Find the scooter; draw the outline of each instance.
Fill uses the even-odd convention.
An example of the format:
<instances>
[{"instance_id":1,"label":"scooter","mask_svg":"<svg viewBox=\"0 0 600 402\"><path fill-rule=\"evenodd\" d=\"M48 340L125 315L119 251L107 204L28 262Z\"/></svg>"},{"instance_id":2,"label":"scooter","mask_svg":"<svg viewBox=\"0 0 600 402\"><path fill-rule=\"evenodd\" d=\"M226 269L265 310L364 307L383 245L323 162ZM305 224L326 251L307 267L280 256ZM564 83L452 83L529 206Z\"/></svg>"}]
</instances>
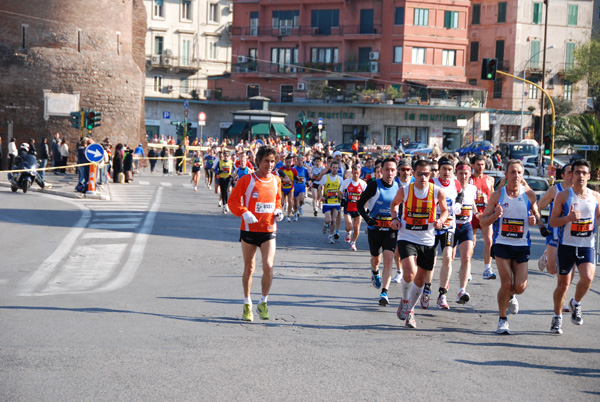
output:
<instances>
[{"instance_id":1,"label":"scooter","mask_svg":"<svg viewBox=\"0 0 600 402\"><path fill-rule=\"evenodd\" d=\"M27 192L33 182L36 181L42 188L44 187L43 182L39 177L36 171L38 167L36 156L32 154L26 154L23 156L18 158L17 163L13 168L13 170L25 170L14 174L8 172L8 178L10 182L12 192L16 192L21 188L24 194Z\"/></svg>"}]
</instances>

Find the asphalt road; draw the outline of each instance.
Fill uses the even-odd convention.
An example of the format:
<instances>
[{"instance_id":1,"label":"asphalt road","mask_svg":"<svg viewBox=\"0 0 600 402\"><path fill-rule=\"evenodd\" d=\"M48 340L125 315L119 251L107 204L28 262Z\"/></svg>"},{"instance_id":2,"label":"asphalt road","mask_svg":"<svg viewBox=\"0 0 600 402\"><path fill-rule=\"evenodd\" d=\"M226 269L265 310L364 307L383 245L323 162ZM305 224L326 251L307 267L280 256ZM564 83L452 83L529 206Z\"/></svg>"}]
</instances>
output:
<instances>
[{"instance_id":1,"label":"asphalt road","mask_svg":"<svg viewBox=\"0 0 600 402\"><path fill-rule=\"evenodd\" d=\"M304 217L298 222L279 224L275 279L269 299L270 321L242 322L241 250L238 242L240 218L222 214L214 194L203 187L194 194L186 177L140 176L132 185L112 185L113 201L73 200L34 193L21 194L0 187L0 242L4 254L0 266L0 401L25 401L302 400L468 400L483 399L522 400L598 400L600 396L600 348L596 337L600 329L599 275L583 303L584 326L574 327L565 313L563 336L549 334L555 277L538 271L536 261L543 251L542 237L534 232L528 291L519 297L520 313L509 318L512 336L496 336L498 281L482 281L482 242L476 247L469 303L463 306L453 303L457 288L458 261L450 285L451 311L416 309L418 330L407 329L395 316L401 290L394 284L390 290L391 306L378 306L379 291L371 286L366 234L359 237L358 252L351 252L342 240L330 246L321 232L322 217ZM254 304L259 299L260 267L252 288Z\"/></svg>"}]
</instances>

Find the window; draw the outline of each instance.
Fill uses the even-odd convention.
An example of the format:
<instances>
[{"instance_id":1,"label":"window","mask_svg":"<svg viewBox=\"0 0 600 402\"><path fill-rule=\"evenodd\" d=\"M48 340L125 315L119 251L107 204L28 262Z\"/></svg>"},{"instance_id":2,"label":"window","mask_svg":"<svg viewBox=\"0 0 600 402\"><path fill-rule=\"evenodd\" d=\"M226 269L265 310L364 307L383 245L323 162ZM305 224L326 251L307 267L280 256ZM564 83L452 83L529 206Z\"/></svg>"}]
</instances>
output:
<instances>
[{"instance_id":1,"label":"window","mask_svg":"<svg viewBox=\"0 0 600 402\"><path fill-rule=\"evenodd\" d=\"M504 49L505 41L503 40L496 40L495 58L498 59L499 65L500 63L501 65L504 60Z\"/></svg>"},{"instance_id":2,"label":"window","mask_svg":"<svg viewBox=\"0 0 600 402\"><path fill-rule=\"evenodd\" d=\"M208 44L208 59L214 60L217 59L218 53L218 49L217 42L215 41L209 41Z\"/></svg>"},{"instance_id":3,"label":"window","mask_svg":"<svg viewBox=\"0 0 600 402\"><path fill-rule=\"evenodd\" d=\"M542 17L543 3L534 3L533 6L533 18L532 22L535 24L541 24L542 22Z\"/></svg>"},{"instance_id":4,"label":"window","mask_svg":"<svg viewBox=\"0 0 600 402\"><path fill-rule=\"evenodd\" d=\"M498 78L494 81L493 92L493 98L496 99L501 99L502 97L502 86L503 82L502 78Z\"/></svg>"},{"instance_id":5,"label":"window","mask_svg":"<svg viewBox=\"0 0 600 402\"><path fill-rule=\"evenodd\" d=\"M153 9L153 17L156 18L164 18L164 13L163 0L154 0Z\"/></svg>"},{"instance_id":6,"label":"window","mask_svg":"<svg viewBox=\"0 0 600 402\"><path fill-rule=\"evenodd\" d=\"M182 66L189 66L191 63L191 39L182 39L181 41L180 62Z\"/></svg>"},{"instance_id":7,"label":"window","mask_svg":"<svg viewBox=\"0 0 600 402\"><path fill-rule=\"evenodd\" d=\"M271 48L271 63L277 66L277 72L296 72L296 66L291 66L297 64L298 58L298 48Z\"/></svg>"},{"instance_id":8,"label":"window","mask_svg":"<svg viewBox=\"0 0 600 402\"><path fill-rule=\"evenodd\" d=\"M564 80L563 83L563 89L564 87L563 95L563 99L571 101L572 100L573 92L573 84L570 82L566 80Z\"/></svg>"},{"instance_id":9,"label":"window","mask_svg":"<svg viewBox=\"0 0 600 402\"><path fill-rule=\"evenodd\" d=\"M477 79L469 79L468 81L469 85L476 86L477 84Z\"/></svg>"},{"instance_id":10,"label":"window","mask_svg":"<svg viewBox=\"0 0 600 402\"><path fill-rule=\"evenodd\" d=\"M414 11L414 26L428 26L428 21L429 11L430 10L426 9L415 8Z\"/></svg>"},{"instance_id":11,"label":"window","mask_svg":"<svg viewBox=\"0 0 600 402\"><path fill-rule=\"evenodd\" d=\"M187 78L181 78L180 81L180 94L187 94L190 92L189 85L189 79Z\"/></svg>"},{"instance_id":12,"label":"window","mask_svg":"<svg viewBox=\"0 0 600 402\"><path fill-rule=\"evenodd\" d=\"M479 58L479 42L471 42L470 53L470 61L473 62L477 62Z\"/></svg>"},{"instance_id":13,"label":"window","mask_svg":"<svg viewBox=\"0 0 600 402\"><path fill-rule=\"evenodd\" d=\"M156 93L160 93L162 88L162 84L163 78L161 75L155 75L153 78L153 91Z\"/></svg>"},{"instance_id":14,"label":"window","mask_svg":"<svg viewBox=\"0 0 600 402\"><path fill-rule=\"evenodd\" d=\"M445 66L455 66L456 64L456 50L442 50L442 65Z\"/></svg>"},{"instance_id":15,"label":"window","mask_svg":"<svg viewBox=\"0 0 600 402\"><path fill-rule=\"evenodd\" d=\"M537 99L539 95L539 89L535 86L531 84L528 84L529 88L528 93L528 98L531 99ZM535 78L530 78L530 82L531 81L537 84L539 81L539 79Z\"/></svg>"},{"instance_id":16,"label":"window","mask_svg":"<svg viewBox=\"0 0 600 402\"><path fill-rule=\"evenodd\" d=\"M565 70L567 71L571 70L574 66L574 59L575 43L571 42L567 42L566 44L565 59Z\"/></svg>"},{"instance_id":17,"label":"window","mask_svg":"<svg viewBox=\"0 0 600 402\"><path fill-rule=\"evenodd\" d=\"M500 23L505 23L506 21L507 7L507 3L505 2L499 2L498 5L498 15L497 22Z\"/></svg>"},{"instance_id":18,"label":"window","mask_svg":"<svg viewBox=\"0 0 600 402\"><path fill-rule=\"evenodd\" d=\"M540 41L538 40L531 40L530 53L530 65L531 69L539 69L540 67Z\"/></svg>"},{"instance_id":19,"label":"window","mask_svg":"<svg viewBox=\"0 0 600 402\"><path fill-rule=\"evenodd\" d=\"M395 10L395 16L394 25L404 25L405 8L403 7L396 7Z\"/></svg>"},{"instance_id":20,"label":"window","mask_svg":"<svg viewBox=\"0 0 600 402\"><path fill-rule=\"evenodd\" d=\"M330 35L332 27L339 27L339 10L311 10L311 28L318 28L318 34L323 35Z\"/></svg>"},{"instance_id":21,"label":"window","mask_svg":"<svg viewBox=\"0 0 600 402\"><path fill-rule=\"evenodd\" d=\"M260 85L256 84L251 84L247 86L247 98L248 98L261 95L260 94Z\"/></svg>"},{"instance_id":22,"label":"window","mask_svg":"<svg viewBox=\"0 0 600 402\"><path fill-rule=\"evenodd\" d=\"M292 11L276 11L278 10L272 12L272 28L291 27L295 28L299 26L299 11L296 10Z\"/></svg>"},{"instance_id":23,"label":"window","mask_svg":"<svg viewBox=\"0 0 600 402\"><path fill-rule=\"evenodd\" d=\"M164 38L161 36L156 36L155 39L154 54L159 55L161 55L163 52L163 48Z\"/></svg>"},{"instance_id":24,"label":"window","mask_svg":"<svg viewBox=\"0 0 600 402\"><path fill-rule=\"evenodd\" d=\"M181 3L181 19L184 20L190 21L191 19L191 0L182 0Z\"/></svg>"},{"instance_id":25,"label":"window","mask_svg":"<svg viewBox=\"0 0 600 402\"><path fill-rule=\"evenodd\" d=\"M444 14L444 27L450 29L458 29L458 19L459 13L455 11L445 11Z\"/></svg>"},{"instance_id":26,"label":"window","mask_svg":"<svg viewBox=\"0 0 600 402\"><path fill-rule=\"evenodd\" d=\"M259 13L257 12L251 12L250 15L250 35L253 36L257 36L258 34L258 25Z\"/></svg>"},{"instance_id":27,"label":"window","mask_svg":"<svg viewBox=\"0 0 600 402\"><path fill-rule=\"evenodd\" d=\"M248 64L248 71L250 72L257 71L257 48L251 48L249 49Z\"/></svg>"},{"instance_id":28,"label":"window","mask_svg":"<svg viewBox=\"0 0 600 402\"><path fill-rule=\"evenodd\" d=\"M568 8L568 25L571 26L576 26L577 24L578 9L578 5L569 5Z\"/></svg>"},{"instance_id":29,"label":"window","mask_svg":"<svg viewBox=\"0 0 600 402\"><path fill-rule=\"evenodd\" d=\"M282 103L286 103L293 102L293 98L294 86L292 85L281 85L280 90L281 101Z\"/></svg>"},{"instance_id":30,"label":"window","mask_svg":"<svg viewBox=\"0 0 600 402\"><path fill-rule=\"evenodd\" d=\"M393 63L402 63L402 59L403 47L401 46L395 46L394 49L394 56Z\"/></svg>"},{"instance_id":31,"label":"window","mask_svg":"<svg viewBox=\"0 0 600 402\"><path fill-rule=\"evenodd\" d=\"M426 64L426 48L413 47L412 50L412 64Z\"/></svg>"},{"instance_id":32,"label":"window","mask_svg":"<svg viewBox=\"0 0 600 402\"><path fill-rule=\"evenodd\" d=\"M480 24L481 8L481 4L473 4L472 9L472 25L478 25Z\"/></svg>"},{"instance_id":33,"label":"window","mask_svg":"<svg viewBox=\"0 0 600 402\"><path fill-rule=\"evenodd\" d=\"M338 48L311 48L311 62L316 63L324 63L329 64L334 63L338 63Z\"/></svg>"},{"instance_id":34,"label":"window","mask_svg":"<svg viewBox=\"0 0 600 402\"><path fill-rule=\"evenodd\" d=\"M217 3L210 3L209 6L208 21L214 23L219 23L219 4Z\"/></svg>"}]
</instances>

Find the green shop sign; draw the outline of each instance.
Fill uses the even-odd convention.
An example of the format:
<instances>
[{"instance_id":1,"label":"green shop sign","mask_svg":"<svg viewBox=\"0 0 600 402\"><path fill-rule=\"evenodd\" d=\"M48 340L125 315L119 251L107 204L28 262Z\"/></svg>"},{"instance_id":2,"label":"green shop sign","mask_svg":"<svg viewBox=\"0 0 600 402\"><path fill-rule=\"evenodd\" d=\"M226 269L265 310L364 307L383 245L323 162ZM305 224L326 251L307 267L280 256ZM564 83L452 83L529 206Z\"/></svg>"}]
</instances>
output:
<instances>
[{"instance_id":1,"label":"green shop sign","mask_svg":"<svg viewBox=\"0 0 600 402\"><path fill-rule=\"evenodd\" d=\"M440 114L432 114L422 113L418 115L418 121L428 121L451 122L455 122L459 119L465 119L466 117L462 115L460 116ZM414 113L405 112L405 120L409 120L413 121L417 120L417 115Z\"/></svg>"},{"instance_id":2,"label":"green shop sign","mask_svg":"<svg viewBox=\"0 0 600 402\"><path fill-rule=\"evenodd\" d=\"M354 112L317 112L308 110L305 114L306 118L311 119L317 118L330 119L354 119Z\"/></svg>"}]
</instances>

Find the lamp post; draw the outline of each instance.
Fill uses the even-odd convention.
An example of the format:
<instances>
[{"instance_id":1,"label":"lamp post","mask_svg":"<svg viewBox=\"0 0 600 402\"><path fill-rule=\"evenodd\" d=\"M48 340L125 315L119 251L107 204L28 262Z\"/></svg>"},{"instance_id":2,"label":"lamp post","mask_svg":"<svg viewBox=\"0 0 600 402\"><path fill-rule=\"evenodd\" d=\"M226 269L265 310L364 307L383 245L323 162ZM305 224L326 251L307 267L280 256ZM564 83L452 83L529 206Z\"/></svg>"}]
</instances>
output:
<instances>
[{"instance_id":1,"label":"lamp post","mask_svg":"<svg viewBox=\"0 0 600 402\"><path fill-rule=\"evenodd\" d=\"M523 125L524 115L524 106L525 86L525 82L522 82L522 101L521 116L521 120L519 136L519 140L523 140L524 136L523 129L524 129ZM540 50L529 58L529 59L525 64L525 66L523 70L522 78L525 79L526 70L528 65L530 65L532 59L534 58L546 50L555 48L555 45L551 45L546 48L547 49L542 49Z\"/></svg>"}]
</instances>

